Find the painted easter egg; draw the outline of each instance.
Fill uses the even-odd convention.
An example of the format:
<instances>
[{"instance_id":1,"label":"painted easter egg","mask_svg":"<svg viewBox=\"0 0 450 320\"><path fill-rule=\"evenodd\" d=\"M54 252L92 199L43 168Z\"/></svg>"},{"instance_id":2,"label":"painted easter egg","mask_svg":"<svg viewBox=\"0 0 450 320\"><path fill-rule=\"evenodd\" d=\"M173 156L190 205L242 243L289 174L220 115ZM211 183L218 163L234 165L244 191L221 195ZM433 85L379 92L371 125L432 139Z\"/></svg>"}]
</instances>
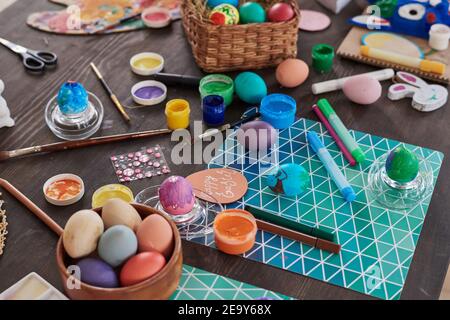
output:
<instances>
[{"instance_id":1,"label":"painted easter egg","mask_svg":"<svg viewBox=\"0 0 450 320\"><path fill-rule=\"evenodd\" d=\"M180 176L171 176L165 180L161 185L158 192L160 202L164 210L168 213L174 215L182 215L188 213L192 210L195 203L195 198L192 186L186 179Z\"/></svg>"},{"instance_id":2,"label":"painted easter egg","mask_svg":"<svg viewBox=\"0 0 450 320\"><path fill-rule=\"evenodd\" d=\"M158 252L144 252L136 255L129 259L122 268L120 274L120 281L121 285L125 287L133 285L148 279L156 274L165 266L166 262L165 257Z\"/></svg>"},{"instance_id":3,"label":"painted easter egg","mask_svg":"<svg viewBox=\"0 0 450 320\"><path fill-rule=\"evenodd\" d=\"M239 22L239 12L233 5L227 4L222 4L215 7L214 8L211 12L209 17L211 22L216 25L229 25L238 24Z\"/></svg>"},{"instance_id":4,"label":"painted easter egg","mask_svg":"<svg viewBox=\"0 0 450 320\"><path fill-rule=\"evenodd\" d=\"M142 220L139 214L133 206L121 199L117 198L113 198L106 201L102 209L102 219L104 223L106 229L115 225L124 225L128 227L134 231L136 231Z\"/></svg>"},{"instance_id":5,"label":"painted easter egg","mask_svg":"<svg viewBox=\"0 0 450 320\"><path fill-rule=\"evenodd\" d=\"M58 93L57 97L57 101L60 111L64 114L77 114L81 112L85 111L88 106L88 94L84 87L80 83L72 81L68 81L62 85Z\"/></svg>"},{"instance_id":6,"label":"painted easter egg","mask_svg":"<svg viewBox=\"0 0 450 320\"><path fill-rule=\"evenodd\" d=\"M407 183L413 181L417 177L419 170L419 161L416 154L402 146L399 146L389 153L388 157L387 157L385 166L386 172L389 178L397 182L402 183Z\"/></svg>"},{"instance_id":7,"label":"painted easter egg","mask_svg":"<svg viewBox=\"0 0 450 320\"><path fill-rule=\"evenodd\" d=\"M91 210L81 210L72 215L66 223L63 234L63 242L64 248L68 255L73 258L80 258L88 255L96 250L98 241L104 230L104 225L102 220L98 214Z\"/></svg>"},{"instance_id":8,"label":"painted easter egg","mask_svg":"<svg viewBox=\"0 0 450 320\"><path fill-rule=\"evenodd\" d=\"M268 19L272 22L280 22L287 21L293 18L295 14L294 10L293 10L292 6L286 3L275 3L268 11Z\"/></svg>"},{"instance_id":9,"label":"painted easter egg","mask_svg":"<svg viewBox=\"0 0 450 320\"><path fill-rule=\"evenodd\" d=\"M100 238L98 245L98 254L103 260L113 267L117 267L123 263L137 252L138 244L136 236L132 229L123 225L115 225L106 230Z\"/></svg>"},{"instance_id":10,"label":"painted easter egg","mask_svg":"<svg viewBox=\"0 0 450 320\"><path fill-rule=\"evenodd\" d=\"M263 98L267 95L267 87L265 81L257 74L253 72L242 72L234 79L235 85L235 89L236 93L241 100L250 104L259 104Z\"/></svg>"},{"instance_id":11,"label":"painted easter egg","mask_svg":"<svg viewBox=\"0 0 450 320\"><path fill-rule=\"evenodd\" d=\"M277 130L273 128L270 124L264 121L256 120L244 124L237 130L236 135L237 141L248 150L252 151L256 151L260 150L268 152L270 148L274 145L278 137Z\"/></svg>"},{"instance_id":12,"label":"painted easter egg","mask_svg":"<svg viewBox=\"0 0 450 320\"><path fill-rule=\"evenodd\" d=\"M84 283L94 286L105 288L115 288L119 286L118 278L114 270L110 265L103 261L99 259L93 258L84 258L77 263L77 265L80 269L80 280Z\"/></svg>"},{"instance_id":13,"label":"painted easter egg","mask_svg":"<svg viewBox=\"0 0 450 320\"><path fill-rule=\"evenodd\" d=\"M301 165L292 163L282 164L279 168L276 168L269 173L266 177L266 183L270 188L270 189L276 193L284 194L287 196L296 196L305 192L310 185L310 178L308 172Z\"/></svg>"},{"instance_id":14,"label":"painted easter egg","mask_svg":"<svg viewBox=\"0 0 450 320\"><path fill-rule=\"evenodd\" d=\"M173 251L174 243L174 238L172 229L169 223L161 216L157 214L153 214L144 219L144 220L139 227L136 234L138 239L139 249L140 252L149 251L155 251L159 252L165 256L166 258L170 257Z\"/></svg>"},{"instance_id":15,"label":"painted easter egg","mask_svg":"<svg viewBox=\"0 0 450 320\"><path fill-rule=\"evenodd\" d=\"M382 92L382 88L380 82L372 77L365 75L357 75L359 76L354 76L345 81L342 89L346 97L353 102L358 104L365 105L371 104L377 101L380 97Z\"/></svg>"},{"instance_id":16,"label":"painted easter egg","mask_svg":"<svg viewBox=\"0 0 450 320\"><path fill-rule=\"evenodd\" d=\"M266 21L266 13L264 9L259 3L253 2L247 2L245 3L239 7L239 11L241 22L242 24L257 23L261 23Z\"/></svg>"},{"instance_id":17,"label":"painted easter egg","mask_svg":"<svg viewBox=\"0 0 450 320\"><path fill-rule=\"evenodd\" d=\"M207 4L210 8L214 8L218 6L218 5L225 4L229 4L237 8L239 5L239 0L208 0L207 3Z\"/></svg>"},{"instance_id":18,"label":"painted easter egg","mask_svg":"<svg viewBox=\"0 0 450 320\"><path fill-rule=\"evenodd\" d=\"M309 73L309 68L307 64L303 61L299 59L287 59L279 64L276 70L276 79L283 87L290 88L296 87L300 85L305 82L308 77Z\"/></svg>"}]
</instances>

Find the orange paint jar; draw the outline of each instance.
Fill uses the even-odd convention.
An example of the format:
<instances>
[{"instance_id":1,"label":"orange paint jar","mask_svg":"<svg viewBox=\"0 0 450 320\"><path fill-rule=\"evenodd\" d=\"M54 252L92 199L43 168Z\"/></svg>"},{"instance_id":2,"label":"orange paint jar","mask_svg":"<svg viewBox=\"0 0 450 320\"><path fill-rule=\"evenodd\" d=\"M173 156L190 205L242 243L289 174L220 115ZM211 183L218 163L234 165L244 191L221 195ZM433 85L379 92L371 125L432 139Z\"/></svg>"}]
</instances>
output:
<instances>
[{"instance_id":1,"label":"orange paint jar","mask_svg":"<svg viewBox=\"0 0 450 320\"><path fill-rule=\"evenodd\" d=\"M213 226L214 231L215 243L218 249L224 253L236 255L242 254L249 250L254 246L257 229L256 221L253 215L247 211L240 209L229 209L223 211L216 216Z\"/></svg>"}]
</instances>

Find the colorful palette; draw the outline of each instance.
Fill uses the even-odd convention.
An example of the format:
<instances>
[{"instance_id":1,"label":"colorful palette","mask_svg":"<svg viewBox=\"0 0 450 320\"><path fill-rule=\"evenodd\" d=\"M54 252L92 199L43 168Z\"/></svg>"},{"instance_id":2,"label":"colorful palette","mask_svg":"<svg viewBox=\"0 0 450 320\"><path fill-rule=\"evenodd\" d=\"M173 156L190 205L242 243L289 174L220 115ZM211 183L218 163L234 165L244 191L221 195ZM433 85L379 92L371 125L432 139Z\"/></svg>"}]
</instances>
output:
<instances>
[{"instance_id":1,"label":"colorful palette","mask_svg":"<svg viewBox=\"0 0 450 320\"><path fill-rule=\"evenodd\" d=\"M292 300L292 298L267 290L260 288L222 276L196 268L187 265L183 265L182 274L178 288L169 300L258 300L262 299L281 300Z\"/></svg>"},{"instance_id":2,"label":"colorful palette","mask_svg":"<svg viewBox=\"0 0 450 320\"><path fill-rule=\"evenodd\" d=\"M242 149L236 141L235 134L230 135L216 158L209 164L210 168L228 167L243 172L249 183L249 188L243 200L226 207L243 207L246 203L313 226L334 230L342 247L341 254L333 254L266 232L258 231L256 245L244 257L376 297L383 299L399 299L402 291L431 198L426 198L411 209L404 211L388 210L367 197L367 176L371 162L401 144L399 142L356 131L350 131L366 154L366 163L351 168L322 124L311 120L300 119L291 128L280 131L279 143L266 157L258 162ZM265 185L262 175L273 167L273 161L280 163L299 163L311 172L311 189L303 195L293 198L276 195ZM321 163L307 145L305 134L306 130L313 130L319 133L329 151L357 193L357 200L350 204L345 202ZM434 182L436 182L443 157L442 153L428 149L405 144L408 149L412 150L429 161L434 173ZM191 240L214 248L214 237L210 236L192 239Z\"/></svg>"}]
</instances>

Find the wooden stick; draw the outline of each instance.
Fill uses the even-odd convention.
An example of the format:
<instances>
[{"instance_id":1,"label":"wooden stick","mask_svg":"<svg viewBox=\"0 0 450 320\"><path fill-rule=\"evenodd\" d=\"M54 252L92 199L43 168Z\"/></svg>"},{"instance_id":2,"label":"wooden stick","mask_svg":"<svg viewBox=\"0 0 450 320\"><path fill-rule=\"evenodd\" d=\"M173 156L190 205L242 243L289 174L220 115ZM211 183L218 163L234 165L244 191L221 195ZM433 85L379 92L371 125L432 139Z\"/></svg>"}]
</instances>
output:
<instances>
[{"instance_id":1,"label":"wooden stick","mask_svg":"<svg viewBox=\"0 0 450 320\"><path fill-rule=\"evenodd\" d=\"M313 247L331 252L336 254L340 252L341 247L340 245L327 240L322 239L292 230L267 222L262 220L256 219L256 222L259 229L265 231L275 234L297 241L304 243Z\"/></svg>"},{"instance_id":2,"label":"wooden stick","mask_svg":"<svg viewBox=\"0 0 450 320\"><path fill-rule=\"evenodd\" d=\"M64 230L51 218L35 204L28 198L16 188L6 180L0 178L0 185L20 202L24 205L33 213L43 222L54 232L59 236L61 236Z\"/></svg>"},{"instance_id":3,"label":"wooden stick","mask_svg":"<svg viewBox=\"0 0 450 320\"><path fill-rule=\"evenodd\" d=\"M91 62L90 65L99 80L104 88L107 92L110 97L111 100L114 104L117 109L121 114L126 121L128 122L130 121L130 117L129 116L126 112L124 108L121 104L117 97L112 91L104 79L102 75L94 63Z\"/></svg>"},{"instance_id":4,"label":"wooden stick","mask_svg":"<svg viewBox=\"0 0 450 320\"><path fill-rule=\"evenodd\" d=\"M101 137L87 139L83 140L59 142L55 143L38 146L30 147L9 151L0 151L0 161L2 161L21 156L40 153L61 151L64 150L75 149L89 146L121 141L142 138L171 133L172 131L168 129L156 129L158 130L153 130L134 133L121 134Z\"/></svg>"}]
</instances>

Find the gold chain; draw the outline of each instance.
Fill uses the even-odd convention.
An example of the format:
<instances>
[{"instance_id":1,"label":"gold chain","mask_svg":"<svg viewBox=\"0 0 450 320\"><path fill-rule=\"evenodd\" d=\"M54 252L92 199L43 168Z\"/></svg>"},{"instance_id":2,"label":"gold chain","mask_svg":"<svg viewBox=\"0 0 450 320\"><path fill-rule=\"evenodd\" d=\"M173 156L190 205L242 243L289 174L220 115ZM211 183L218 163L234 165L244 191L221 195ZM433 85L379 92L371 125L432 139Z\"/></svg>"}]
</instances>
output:
<instances>
[{"instance_id":1,"label":"gold chain","mask_svg":"<svg viewBox=\"0 0 450 320\"><path fill-rule=\"evenodd\" d=\"M4 202L3 200L0 200L0 257L3 253L3 247L4 249L6 239L7 231L6 227L7 227L6 215L6 211L2 209L2 206ZM1 192L0 194L1 196Z\"/></svg>"}]
</instances>

